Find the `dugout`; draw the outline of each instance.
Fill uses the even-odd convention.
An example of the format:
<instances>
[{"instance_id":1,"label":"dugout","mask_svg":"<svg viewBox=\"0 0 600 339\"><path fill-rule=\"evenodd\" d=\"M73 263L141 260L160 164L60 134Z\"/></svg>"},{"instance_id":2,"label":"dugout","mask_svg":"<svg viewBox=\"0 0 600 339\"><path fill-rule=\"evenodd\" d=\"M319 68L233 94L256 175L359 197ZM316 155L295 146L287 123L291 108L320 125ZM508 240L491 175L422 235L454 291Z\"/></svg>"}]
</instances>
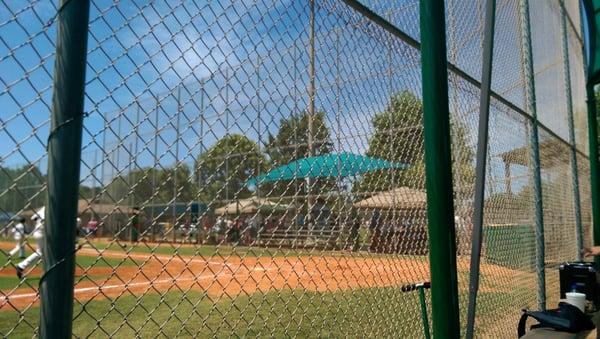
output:
<instances>
[{"instance_id":1,"label":"dugout","mask_svg":"<svg viewBox=\"0 0 600 339\"><path fill-rule=\"evenodd\" d=\"M428 253L427 234L426 199L426 191L405 187L401 187L388 191L380 192L372 196L354 203L354 207L362 211L367 219L367 226L371 234L370 239L370 250L379 253L393 253L415 255L424 255Z\"/></svg>"}]
</instances>

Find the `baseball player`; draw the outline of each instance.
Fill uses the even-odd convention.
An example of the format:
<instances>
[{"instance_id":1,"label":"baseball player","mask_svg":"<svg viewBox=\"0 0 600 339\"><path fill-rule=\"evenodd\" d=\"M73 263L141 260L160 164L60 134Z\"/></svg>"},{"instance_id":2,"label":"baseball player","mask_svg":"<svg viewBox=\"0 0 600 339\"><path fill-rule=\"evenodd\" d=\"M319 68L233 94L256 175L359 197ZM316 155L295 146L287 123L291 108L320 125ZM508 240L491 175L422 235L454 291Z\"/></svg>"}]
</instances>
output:
<instances>
[{"instance_id":1,"label":"baseball player","mask_svg":"<svg viewBox=\"0 0 600 339\"><path fill-rule=\"evenodd\" d=\"M138 241L139 236L141 227L140 220L140 211L137 207L133 207L132 209L131 228L131 238L130 238L132 243L137 243Z\"/></svg>"},{"instance_id":2,"label":"baseball player","mask_svg":"<svg viewBox=\"0 0 600 339\"><path fill-rule=\"evenodd\" d=\"M76 224L75 241L76 249L77 247L79 242L79 238L81 237L85 237L86 233L84 231L81 226L82 221L81 220L78 216L76 219Z\"/></svg>"},{"instance_id":3,"label":"baseball player","mask_svg":"<svg viewBox=\"0 0 600 339\"><path fill-rule=\"evenodd\" d=\"M19 253L19 258L25 258L25 250L24 246L25 238L25 225L24 227L25 218L21 216L16 216L14 220L16 223L12 228L11 233L12 231L13 238L16 244L14 248L9 251L9 256L13 257L15 254Z\"/></svg>"},{"instance_id":4,"label":"baseball player","mask_svg":"<svg viewBox=\"0 0 600 339\"><path fill-rule=\"evenodd\" d=\"M16 266L16 273L19 279L21 279L23 275L23 271L29 266L38 262L42 255L43 239L43 231L45 215L45 207L42 207L34 213L31 219L35 224L32 236L36 244L36 248L34 252L18 264Z\"/></svg>"}]
</instances>

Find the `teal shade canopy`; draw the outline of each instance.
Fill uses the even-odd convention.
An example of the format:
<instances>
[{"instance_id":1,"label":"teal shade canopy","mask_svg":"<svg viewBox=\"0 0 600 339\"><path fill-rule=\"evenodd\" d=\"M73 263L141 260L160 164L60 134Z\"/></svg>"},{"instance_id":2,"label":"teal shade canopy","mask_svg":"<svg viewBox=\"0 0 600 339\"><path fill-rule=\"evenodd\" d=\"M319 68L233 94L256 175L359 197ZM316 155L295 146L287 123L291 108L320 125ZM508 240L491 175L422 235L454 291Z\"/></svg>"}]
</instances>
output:
<instances>
[{"instance_id":1,"label":"teal shade canopy","mask_svg":"<svg viewBox=\"0 0 600 339\"><path fill-rule=\"evenodd\" d=\"M247 181L247 185L252 185L287 180L311 178L342 177L346 177L358 175L377 170L392 169L406 169L409 165L366 156L349 153L329 153L329 154L299 159L275 168L264 174L252 178Z\"/></svg>"}]
</instances>

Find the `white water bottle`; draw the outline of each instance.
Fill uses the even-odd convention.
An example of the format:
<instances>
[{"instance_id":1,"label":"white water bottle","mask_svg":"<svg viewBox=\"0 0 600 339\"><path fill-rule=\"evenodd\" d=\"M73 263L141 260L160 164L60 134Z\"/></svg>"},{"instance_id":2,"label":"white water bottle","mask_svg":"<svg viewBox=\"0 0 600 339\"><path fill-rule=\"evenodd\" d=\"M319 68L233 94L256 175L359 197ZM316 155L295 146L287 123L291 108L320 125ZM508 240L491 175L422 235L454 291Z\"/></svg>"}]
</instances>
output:
<instances>
[{"instance_id":1,"label":"white water bottle","mask_svg":"<svg viewBox=\"0 0 600 339\"><path fill-rule=\"evenodd\" d=\"M566 295L566 302L572 305L575 306L585 313L586 295L583 293L576 292L578 291L574 285L571 292L567 292Z\"/></svg>"}]
</instances>

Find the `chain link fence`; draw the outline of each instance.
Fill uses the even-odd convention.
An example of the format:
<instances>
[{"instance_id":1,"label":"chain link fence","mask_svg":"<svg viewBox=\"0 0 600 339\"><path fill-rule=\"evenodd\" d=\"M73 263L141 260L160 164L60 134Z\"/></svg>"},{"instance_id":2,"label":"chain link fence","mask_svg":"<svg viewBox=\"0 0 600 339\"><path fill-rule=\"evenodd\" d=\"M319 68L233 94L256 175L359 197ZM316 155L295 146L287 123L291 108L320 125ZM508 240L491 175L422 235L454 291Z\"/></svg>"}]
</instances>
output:
<instances>
[{"instance_id":1,"label":"chain link fence","mask_svg":"<svg viewBox=\"0 0 600 339\"><path fill-rule=\"evenodd\" d=\"M304 1L220 1L125 2L102 0L91 2L80 191L73 327L75 337L134 336L317 336L422 337L424 328L418 294L399 287L429 280L418 1L363 1L364 5L404 33L395 35L344 2L324 0ZM557 263L578 258L576 211L580 212L583 243L591 244L591 207L581 23L578 2L543 1L529 1L534 74L527 74L528 49L523 44L521 0L499 0L497 6L485 206L484 243L476 326L478 337L501 337L513 334L520 308L537 306L535 208L531 147L539 147L544 226L547 300L550 305L558 299ZM0 335L27 338L38 334L39 298L37 290L42 264L24 266L14 242L24 245L25 257L36 251L34 213L44 206L47 169L46 141L48 137L55 47L57 3L2 0L0 15L0 119L0 217L3 229L0 245ZM446 4L449 74L454 196L461 319L466 319L474 185L484 4L450 0ZM527 80L535 81L538 124L528 110ZM574 129L569 131L568 87L571 95ZM539 126L539 146L530 143L533 126ZM19 215L26 219L23 231L17 228ZM23 278L15 277L15 267L23 267ZM561 51L563 42L568 45L567 61ZM566 42L560 36L566 22Z\"/></svg>"}]
</instances>

